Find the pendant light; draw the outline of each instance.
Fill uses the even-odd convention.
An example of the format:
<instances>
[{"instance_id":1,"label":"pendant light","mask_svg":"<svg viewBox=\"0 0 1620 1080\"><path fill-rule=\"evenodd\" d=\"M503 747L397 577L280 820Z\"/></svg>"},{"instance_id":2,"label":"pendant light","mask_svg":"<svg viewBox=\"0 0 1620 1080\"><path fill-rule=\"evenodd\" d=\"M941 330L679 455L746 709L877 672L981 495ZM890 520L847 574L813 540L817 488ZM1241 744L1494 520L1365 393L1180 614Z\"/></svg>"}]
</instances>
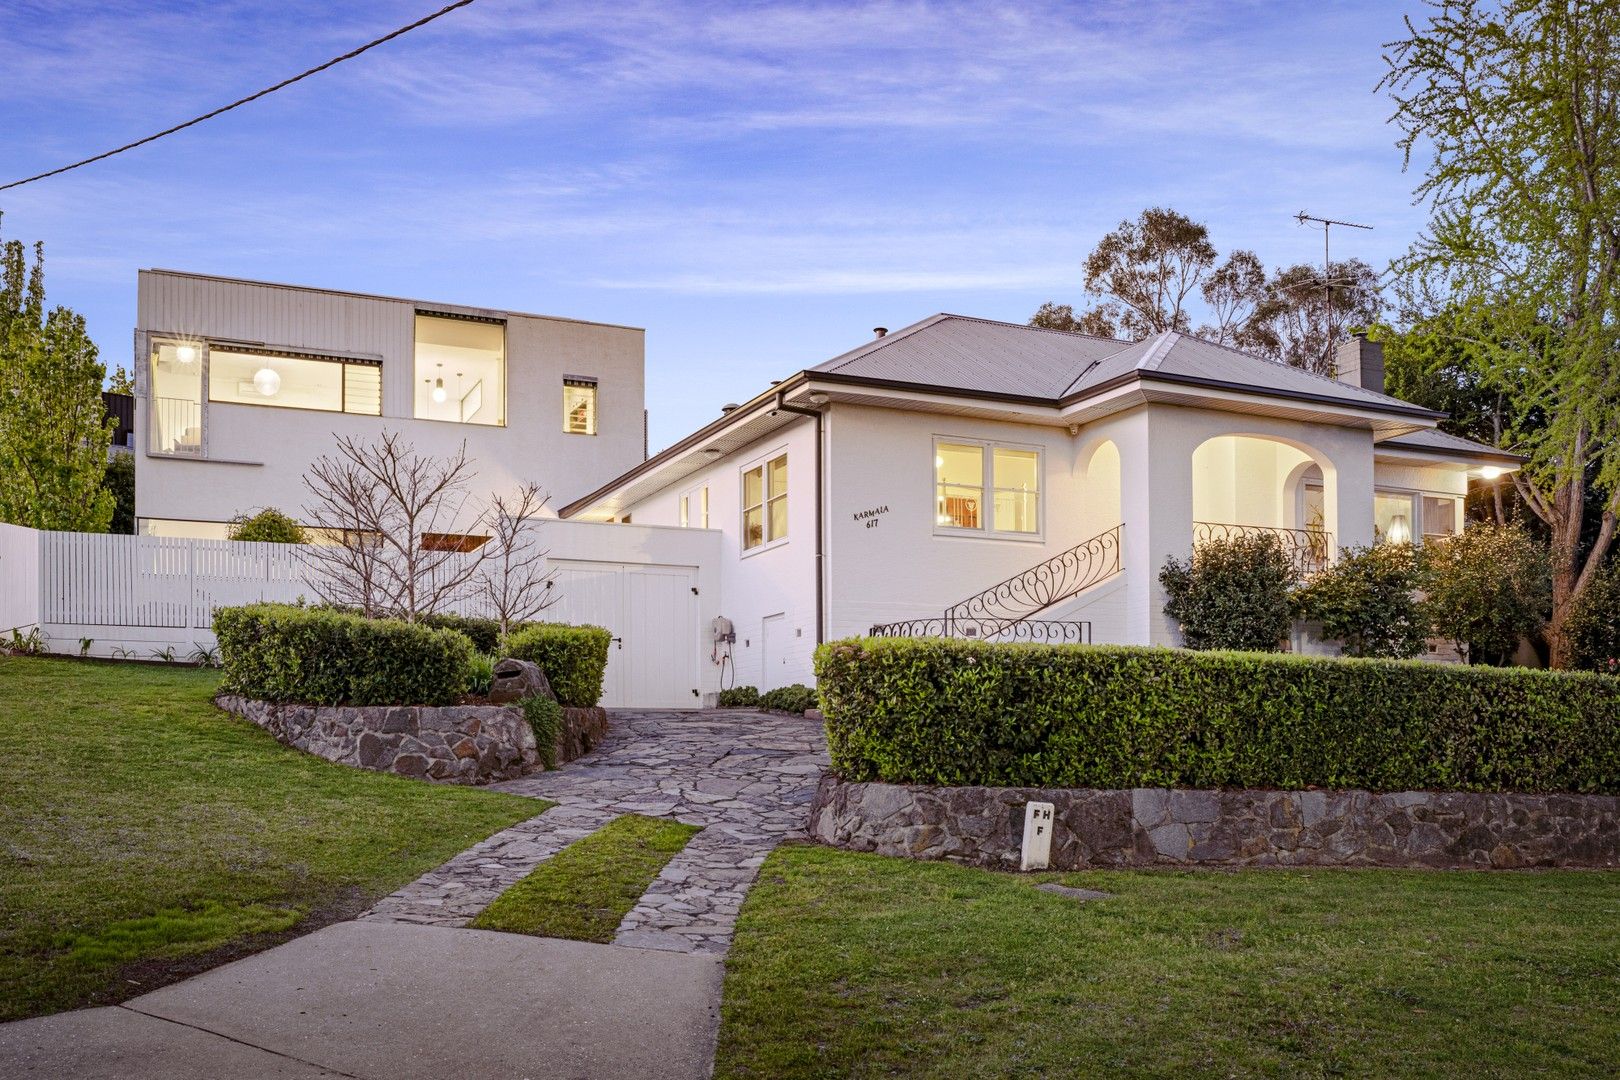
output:
<instances>
[{"instance_id":1,"label":"pendant light","mask_svg":"<svg viewBox=\"0 0 1620 1080\"><path fill-rule=\"evenodd\" d=\"M443 404L447 399L447 393L442 376L442 363L438 365L441 373L435 380L433 388L430 395L434 404Z\"/></svg>"},{"instance_id":2,"label":"pendant light","mask_svg":"<svg viewBox=\"0 0 1620 1080\"><path fill-rule=\"evenodd\" d=\"M259 369L253 377L253 383L257 391L264 397L273 397L278 393L281 385L281 376L268 365Z\"/></svg>"}]
</instances>

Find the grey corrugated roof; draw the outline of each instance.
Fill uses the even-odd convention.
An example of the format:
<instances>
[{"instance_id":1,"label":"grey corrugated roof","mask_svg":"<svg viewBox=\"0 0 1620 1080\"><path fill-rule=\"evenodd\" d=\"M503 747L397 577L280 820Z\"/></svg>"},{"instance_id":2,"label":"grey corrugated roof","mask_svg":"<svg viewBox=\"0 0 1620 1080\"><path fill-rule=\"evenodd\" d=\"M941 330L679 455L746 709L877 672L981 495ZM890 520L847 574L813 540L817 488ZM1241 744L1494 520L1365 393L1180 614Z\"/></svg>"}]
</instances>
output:
<instances>
[{"instance_id":1,"label":"grey corrugated roof","mask_svg":"<svg viewBox=\"0 0 1620 1080\"><path fill-rule=\"evenodd\" d=\"M861 346L809 370L885 382L916 384L986 394L1056 399L1087 366L1127 347L1129 342L947 314L939 314Z\"/></svg>"},{"instance_id":2,"label":"grey corrugated roof","mask_svg":"<svg viewBox=\"0 0 1620 1080\"><path fill-rule=\"evenodd\" d=\"M1304 397L1347 405L1406 412L1427 411L1395 398L1179 333L1162 333L1136 343L942 313L876 340L815 367L809 372L978 394L1057 400L1074 398L1135 372L1289 397Z\"/></svg>"},{"instance_id":3,"label":"grey corrugated roof","mask_svg":"<svg viewBox=\"0 0 1620 1080\"><path fill-rule=\"evenodd\" d=\"M1445 432L1438 429L1423 429L1381 441L1378 447L1410 448L1433 452L1454 453L1470 456L1483 456L1516 461L1526 460L1520 455Z\"/></svg>"}]
</instances>

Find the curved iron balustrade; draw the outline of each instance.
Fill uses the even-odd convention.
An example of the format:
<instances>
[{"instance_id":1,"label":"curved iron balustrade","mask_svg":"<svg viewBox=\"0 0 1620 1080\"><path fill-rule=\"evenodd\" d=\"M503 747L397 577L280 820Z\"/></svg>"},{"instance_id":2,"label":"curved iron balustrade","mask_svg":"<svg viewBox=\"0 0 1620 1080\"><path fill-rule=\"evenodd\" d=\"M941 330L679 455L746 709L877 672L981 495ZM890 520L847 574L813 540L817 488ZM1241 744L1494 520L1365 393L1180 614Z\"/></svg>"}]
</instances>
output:
<instances>
[{"instance_id":1,"label":"curved iron balustrade","mask_svg":"<svg viewBox=\"0 0 1620 1080\"><path fill-rule=\"evenodd\" d=\"M1268 535L1276 537L1282 545L1297 573L1308 578L1326 569L1334 551L1332 534L1320 529L1300 529L1195 521L1193 529L1193 545L1214 541L1227 541L1245 536Z\"/></svg>"},{"instance_id":2,"label":"curved iron balustrade","mask_svg":"<svg viewBox=\"0 0 1620 1080\"><path fill-rule=\"evenodd\" d=\"M1032 615L1072 596L1118 572L1121 567L1122 523L946 609L943 619L948 623L959 621L970 624L976 621L990 621L1007 628L1024 622Z\"/></svg>"},{"instance_id":3,"label":"curved iron balustrade","mask_svg":"<svg viewBox=\"0 0 1620 1080\"><path fill-rule=\"evenodd\" d=\"M868 634L875 637L946 637L1053 644L1089 644L1091 640L1091 623L1087 621L1022 620L1014 622L992 619L932 618L873 625Z\"/></svg>"}]
</instances>

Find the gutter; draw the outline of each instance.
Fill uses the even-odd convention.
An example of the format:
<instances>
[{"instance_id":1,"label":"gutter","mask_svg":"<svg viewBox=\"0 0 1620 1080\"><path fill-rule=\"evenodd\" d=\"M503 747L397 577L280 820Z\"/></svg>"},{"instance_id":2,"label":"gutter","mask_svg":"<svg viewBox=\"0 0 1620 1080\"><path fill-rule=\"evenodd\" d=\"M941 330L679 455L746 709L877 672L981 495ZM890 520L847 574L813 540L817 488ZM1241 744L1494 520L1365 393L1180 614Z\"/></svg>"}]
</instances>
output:
<instances>
[{"instance_id":1,"label":"gutter","mask_svg":"<svg viewBox=\"0 0 1620 1080\"><path fill-rule=\"evenodd\" d=\"M816 447L815 460L815 488L816 508L814 557L816 582L816 642L818 646L825 643L825 610L826 588L824 549L825 521L824 461L825 455L825 414L822 409L791 404L786 401L786 389L778 389L777 394L777 411L815 418Z\"/></svg>"}]
</instances>

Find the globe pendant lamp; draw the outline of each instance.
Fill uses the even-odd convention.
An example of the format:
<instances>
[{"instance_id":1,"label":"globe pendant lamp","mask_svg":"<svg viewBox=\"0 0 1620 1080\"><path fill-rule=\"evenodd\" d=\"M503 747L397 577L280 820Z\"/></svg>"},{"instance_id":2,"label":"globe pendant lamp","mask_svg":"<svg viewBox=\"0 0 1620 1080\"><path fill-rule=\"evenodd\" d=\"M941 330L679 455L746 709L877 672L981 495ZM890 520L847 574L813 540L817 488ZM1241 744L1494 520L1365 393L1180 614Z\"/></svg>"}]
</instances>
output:
<instances>
[{"instance_id":1,"label":"globe pendant lamp","mask_svg":"<svg viewBox=\"0 0 1620 1080\"><path fill-rule=\"evenodd\" d=\"M256 390L264 397L273 397L278 393L281 385L281 376L271 368L267 366L258 370L253 377L253 383Z\"/></svg>"}]
</instances>

